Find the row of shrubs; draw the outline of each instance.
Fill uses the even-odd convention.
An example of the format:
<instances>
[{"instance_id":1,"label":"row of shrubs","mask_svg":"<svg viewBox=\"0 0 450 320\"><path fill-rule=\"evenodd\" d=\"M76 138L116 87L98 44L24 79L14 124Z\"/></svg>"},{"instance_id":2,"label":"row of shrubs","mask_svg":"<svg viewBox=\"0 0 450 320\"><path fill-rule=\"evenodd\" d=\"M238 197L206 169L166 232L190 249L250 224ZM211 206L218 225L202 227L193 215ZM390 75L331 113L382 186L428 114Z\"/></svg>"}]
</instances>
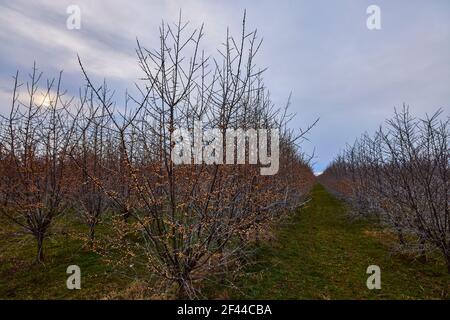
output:
<instances>
[{"instance_id":1,"label":"row of shrubs","mask_svg":"<svg viewBox=\"0 0 450 320\"><path fill-rule=\"evenodd\" d=\"M422 119L413 116L406 106L400 111L396 111L393 117L373 135L366 134L344 150L325 171L320 179L330 189L349 200L355 209L354 214L361 216L375 215L396 233L400 247L415 251L421 259L425 260L427 251L439 250L445 258L450 274L450 155L449 148L450 124L449 115L440 110L432 115Z\"/></svg>"},{"instance_id":2,"label":"row of shrubs","mask_svg":"<svg viewBox=\"0 0 450 320\"><path fill-rule=\"evenodd\" d=\"M62 85L62 76L43 82L41 73L34 66L24 91L19 75L16 75L10 113L0 122L0 214L35 237L37 248L36 260L44 261L44 243L56 217L74 214L88 226L87 242L91 249L115 259L107 259L118 265L129 266L139 262L138 277L146 280L155 277L168 288L176 285L179 297L196 298L199 294L199 283L218 274L237 271L244 266L249 243L259 238L260 231L299 205L315 178L300 151L299 144L308 129L296 134L286 125L292 117L286 108L275 108L264 85L261 70L256 68L254 60L260 44L255 31L246 32L244 19L242 36L236 39L228 35L218 57L207 57L200 47L204 28L189 31L181 20L175 26L164 23L160 29L161 46L155 50L146 49L137 43L137 59L143 74L134 95L126 93L123 103L117 102L113 91L104 83L96 84L79 58L80 69L85 81L76 98L69 97ZM203 130L218 128L224 134L229 129L261 128L279 131L279 171L275 176L260 175L261 164L228 165L219 163L176 165L173 160L175 142L172 134L176 128L187 128L192 134L196 121L201 121ZM110 219L107 241L96 242L96 227L106 219ZM274 145L269 142L268 147L275 156ZM205 148L212 142L203 140L201 144Z\"/></svg>"}]
</instances>

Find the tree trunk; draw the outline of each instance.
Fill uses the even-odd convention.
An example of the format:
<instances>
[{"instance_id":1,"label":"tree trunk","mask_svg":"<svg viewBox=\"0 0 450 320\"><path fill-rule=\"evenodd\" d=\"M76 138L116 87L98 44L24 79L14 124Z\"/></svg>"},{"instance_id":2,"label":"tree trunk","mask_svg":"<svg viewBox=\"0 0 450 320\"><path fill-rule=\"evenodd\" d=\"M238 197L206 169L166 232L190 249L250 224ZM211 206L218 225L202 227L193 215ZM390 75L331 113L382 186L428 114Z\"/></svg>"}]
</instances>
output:
<instances>
[{"instance_id":1,"label":"tree trunk","mask_svg":"<svg viewBox=\"0 0 450 320\"><path fill-rule=\"evenodd\" d=\"M406 243L403 233L400 229L397 229L397 231L399 242L401 246L404 246Z\"/></svg>"},{"instance_id":2,"label":"tree trunk","mask_svg":"<svg viewBox=\"0 0 450 320\"><path fill-rule=\"evenodd\" d=\"M43 244L44 238L44 234L42 233L38 233L36 237L37 239L37 251L36 262L42 263L44 260Z\"/></svg>"},{"instance_id":3,"label":"tree trunk","mask_svg":"<svg viewBox=\"0 0 450 320\"><path fill-rule=\"evenodd\" d=\"M184 300L188 298L187 290L183 281L181 280L180 279L177 283L178 287L177 294L177 299L180 300Z\"/></svg>"},{"instance_id":4,"label":"tree trunk","mask_svg":"<svg viewBox=\"0 0 450 320\"><path fill-rule=\"evenodd\" d=\"M177 284L178 286L177 295L177 299L180 300L193 299L195 294L194 292L194 288L192 286L191 280L189 276L189 272L184 272L178 276Z\"/></svg>"},{"instance_id":5,"label":"tree trunk","mask_svg":"<svg viewBox=\"0 0 450 320\"><path fill-rule=\"evenodd\" d=\"M423 262L421 263L425 263L427 262L427 258L425 248L425 241L423 237L421 237L419 243L419 261Z\"/></svg>"},{"instance_id":6,"label":"tree trunk","mask_svg":"<svg viewBox=\"0 0 450 320\"><path fill-rule=\"evenodd\" d=\"M89 248L92 249L94 245L95 233L95 224L90 224L89 227Z\"/></svg>"}]
</instances>

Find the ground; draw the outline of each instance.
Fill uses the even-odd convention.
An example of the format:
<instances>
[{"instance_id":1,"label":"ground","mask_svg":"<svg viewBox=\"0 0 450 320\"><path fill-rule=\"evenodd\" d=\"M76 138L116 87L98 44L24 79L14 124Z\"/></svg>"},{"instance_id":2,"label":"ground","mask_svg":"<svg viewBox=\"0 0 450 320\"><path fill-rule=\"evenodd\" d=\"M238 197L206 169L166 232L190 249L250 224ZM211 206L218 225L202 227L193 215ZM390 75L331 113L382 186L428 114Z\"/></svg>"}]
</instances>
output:
<instances>
[{"instance_id":1,"label":"ground","mask_svg":"<svg viewBox=\"0 0 450 320\"><path fill-rule=\"evenodd\" d=\"M316 185L311 192L311 201L304 207L298 210L288 222L275 233L277 241L269 241L258 246L256 256L257 261L237 283L240 290L225 289L217 286L207 292L209 298L293 299L448 299L450 279L443 261L438 255L430 257L427 263L419 262L411 257L392 252L393 237L372 220L349 221L345 204L331 196L321 185ZM11 228L3 220L0 232L0 299L80 299L129 298L130 285L135 280L124 278L117 274L98 256L83 247L83 242L77 237L87 231L80 225L73 230L72 224L68 225L65 219L61 217L46 244L46 264L42 265L33 262L35 251L33 239ZM67 278L66 269L69 264L78 264L82 271L82 290L67 290L65 282ZM368 290L366 286L366 268L373 263L381 268L381 290Z\"/></svg>"},{"instance_id":2,"label":"ground","mask_svg":"<svg viewBox=\"0 0 450 320\"><path fill-rule=\"evenodd\" d=\"M307 206L297 212L290 224L281 230L275 243L264 245L259 249L258 256L260 261L242 281L240 293L230 293L237 298L262 299L436 299L449 298L450 279L443 260L438 257L430 257L428 263L422 263L410 257L392 253L392 236L372 221L350 221L346 206L327 192L322 186L316 184L311 193L311 200ZM365 284L368 276L366 272L369 265L378 265L381 269L381 290L369 290Z\"/></svg>"}]
</instances>

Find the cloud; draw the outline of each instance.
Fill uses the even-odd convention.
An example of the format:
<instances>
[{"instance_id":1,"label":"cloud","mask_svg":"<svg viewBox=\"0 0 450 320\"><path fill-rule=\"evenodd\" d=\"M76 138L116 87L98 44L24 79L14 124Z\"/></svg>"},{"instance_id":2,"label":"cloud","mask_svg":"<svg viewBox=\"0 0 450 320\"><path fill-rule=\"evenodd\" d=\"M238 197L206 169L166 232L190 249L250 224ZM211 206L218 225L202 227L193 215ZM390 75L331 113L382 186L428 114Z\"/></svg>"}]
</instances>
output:
<instances>
[{"instance_id":1,"label":"cloud","mask_svg":"<svg viewBox=\"0 0 450 320\"><path fill-rule=\"evenodd\" d=\"M26 50L28 46L34 49L30 51L35 55L41 55L41 60L47 60L46 63L51 63L63 67L69 72L79 72L79 67L76 62L76 54L80 55L89 67L91 73L98 76L109 78L132 79L137 77L137 68L134 55L128 55L112 48L98 40L64 28L36 18L30 17L20 11L10 8L3 8L0 12L0 24L7 26L0 31L0 40L4 43L14 43L18 38L23 45L22 50ZM12 47L8 48L3 48L15 63L22 64L24 59L23 52L16 52L17 47ZM26 56L30 55L29 51Z\"/></svg>"},{"instance_id":2,"label":"cloud","mask_svg":"<svg viewBox=\"0 0 450 320\"><path fill-rule=\"evenodd\" d=\"M344 0L333 2L327 0L303 1L222 1L190 0L80 1L67 0L57 1L46 0L32 1L19 0L0 4L0 75L1 99L5 98L11 74L16 68L26 72L34 60L42 70L53 73L60 69L65 71L64 84L75 92L82 80L80 69L76 60L76 53L80 55L89 73L99 82L105 78L113 83L118 92L130 88L140 75L134 51L136 36L145 47L154 48L158 46L158 28L162 21L175 22L181 9L184 18L190 21L192 29L206 23L203 47L208 54L216 54L216 48L224 41L228 26L232 34L239 35L243 10L247 9L248 30L257 28L264 41L257 63L262 67L268 67L264 80L276 105L284 104L289 93L293 92L292 109L299 115L291 126L300 127L320 116L320 122L311 133L310 142L303 147L308 151L317 150L316 171L321 171L337 152L366 130L373 131L392 113L394 107L406 103L419 115L441 108L450 110L450 3L446 0L437 0L424 4L421 0L376 1L381 9L382 31L369 31L366 27L366 7L373 3L368 0ZM65 24L67 16L66 9L72 3L81 7L82 30L67 30Z\"/></svg>"}]
</instances>

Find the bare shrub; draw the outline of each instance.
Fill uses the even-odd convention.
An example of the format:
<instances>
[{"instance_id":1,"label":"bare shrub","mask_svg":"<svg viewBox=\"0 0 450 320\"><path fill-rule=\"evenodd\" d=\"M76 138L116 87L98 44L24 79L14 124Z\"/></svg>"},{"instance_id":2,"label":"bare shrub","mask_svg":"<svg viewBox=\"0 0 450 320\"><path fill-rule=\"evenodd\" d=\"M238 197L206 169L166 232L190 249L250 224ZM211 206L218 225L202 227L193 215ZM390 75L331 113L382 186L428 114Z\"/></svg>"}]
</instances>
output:
<instances>
[{"instance_id":1,"label":"bare shrub","mask_svg":"<svg viewBox=\"0 0 450 320\"><path fill-rule=\"evenodd\" d=\"M373 137L365 135L333 162L323 175L322 180L332 188L336 188L347 195L358 208L361 213L376 213L396 231L400 243L406 245L405 235L413 235L417 242L414 246L423 260L425 258L427 244L440 250L446 259L450 273L450 258L449 253L450 239L449 188L449 119L444 119L441 110L424 119L416 119L405 106L401 112L396 112L393 118L387 121L385 128L380 128Z\"/></svg>"},{"instance_id":2,"label":"bare shrub","mask_svg":"<svg viewBox=\"0 0 450 320\"><path fill-rule=\"evenodd\" d=\"M247 262L248 244L258 240L267 225L280 219L304 201L304 196L314 180L310 167L298 147L313 125L297 133L289 129L287 124L294 116L288 112L289 103L281 109L275 107L263 82L263 69L256 68L255 59L261 44L255 31L247 32L244 17L241 36L236 39L227 33L223 46L216 57L207 56L200 46L204 27L192 31L181 17L175 25L163 24L160 29L160 47L153 51L137 43L137 58L143 74L134 96L127 94L123 105L115 103L115 97L104 82L100 85L93 83L85 66L79 61L86 84L80 91L79 99L63 101L64 93L60 91L60 80L49 81L39 102L37 98L39 76L34 68L28 88L29 103L21 102L16 91L20 88L17 77L10 116L2 118L0 139L1 213L34 235L38 244L38 261L43 259L43 242L54 218L66 212L75 212L88 227L87 244L141 284L158 280L158 291L175 291L178 297L194 298L199 296L202 282L207 279L224 279L223 275L239 271ZM226 164L227 154L225 143L228 129L252 130L261 128L279 133L279 172L274 176L261 175L261 164ZM187 128L194 140L195 123L201 123L201 132L219 128L219 136L209 134L200 138L200 149L207 149L218 137L222 138L224 152L217 157L217 161L177 165L172 161L176 142L172 133L178 128ZM266 137L258 146L275 154L275 145ZM97 226L105 219L108 230L100 236L96 235ZM250 158L253 151L246 147L245 159ZM232 158L237 162L238 154L233 151ZM240 141L233 141L237 149Z\"/></svg>"},{"instance_id":3,"label":"bare shrub","mask_svg":"<svg viewBox=\"0 0 450 320\"><path fill-rule=\"evenodd\" d=\"M127 113L116 113L107 99L92 82L80 61L88 86L95 94L97 100L109 116L118 145L120 158L117 162L121 169L111 173L114 181L120 181L124 171L127 178L127 192L123 193L106 184L94 174L89 175L111 199L118 210L132 220L126 221L115 220L114 227L120 236L109 240L111 252L121 252L119 262L126 268L132 265L132 273L142 269L150 276L156 274L167 281L167 287L176 282L180 297L197 297L199 287L195 283L226 271L231 266L238 271L250 234L258 231L260 225L272 221L299 203L302 193L312 181L310 170L297 151L297 145L305 131L296 136L285 127L290 116L285 111L274 108L263 84L260 70L256 69L253 61L260 46L256 32L246 32L244 19L241 37L237 40L228 34L218 59L207 58L199 47L204 28L188 31L181 18L175 26L163 24L160 29L161 46L156 50L145 49L138 41L137 55L146 83L140 86L140 98L127 96ZM171 133L177 128L184 127L193 132L195 121L206 120L202 129L219 128L225 138L227 128L254 128L281 129L281 171L275 176L265 177L260 175L260 166L245 164L232 166L219 163L188 165L175 165L172 157L174 142ZM212 141L210 136L202 142L204 148ZM309 180L303 179L305 173Z\"/></svg>"},{"instance_id":4,"label":"bare shrub","mask_svg":"<svg viewBox=\"0 0 450 320\"><path fill-rule=\"evenodd\" d=\"M37 253L36 260L42 262L44 257L43 250L43 244L49 228L54 218L64 212L70 204L67 197L69 190L70 181L73 177L67 169L66 162L67 153L74 130L75 121L68 110L71 100L63 101L64 92L60 89L61 73L58 79L49 80L43 90L38 87L42 76L34 66L27 86L26 99L19 99L20 86L17 73L15 79L14 90L11 109L9 117L5 118L1 128L2 172L1 190L2 200L0 211L4 216L34 236L37 243Z\"/></svg>"}]
</instances>

